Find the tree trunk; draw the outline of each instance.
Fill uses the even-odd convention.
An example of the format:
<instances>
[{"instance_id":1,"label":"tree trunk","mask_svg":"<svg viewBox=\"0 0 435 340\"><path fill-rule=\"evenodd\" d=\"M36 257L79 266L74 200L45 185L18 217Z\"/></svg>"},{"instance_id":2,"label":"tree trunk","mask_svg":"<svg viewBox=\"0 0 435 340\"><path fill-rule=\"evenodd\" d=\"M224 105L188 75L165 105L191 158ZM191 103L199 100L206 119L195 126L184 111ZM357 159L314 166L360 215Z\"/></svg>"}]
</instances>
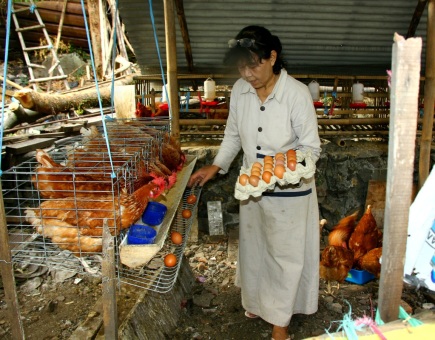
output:
<instances>
[{"instance_id":1,"label":"tree trunk","mask_svg":"<svg viewBox=\"0 0 435 340\"><path fill-rule=\"evenodd\" d=\"M14 96L21 104L24 108L47 114L56 114L62 112L67 112L71 109L79 109L96 107L99 105L98 96L96 88L92 88L90 89L76 92L60 94L51 94L41 93L28 89L24 89L16 92ZM110 105L111 93L111 86L105 86L99 88L100 95L103 105ZM126 78L116 81L114 85L126 85L132 83L132 77L126 77Z\"/></svg>"},{"instance_id":2,"label":"tree trunk","mask_svg":"<svg viewBox=\"0 0 435 340\"><path fill-rule=\"evenodd\" d=\"M12 128L19 124L26 122L28 123L32 123L38 120L38 119L48 115L45 113L41 113L23 108L19 103L14 102L9 105L9 109L12 114L8 116L4 123L4 131Z\"/></svg>"}]
</instances>

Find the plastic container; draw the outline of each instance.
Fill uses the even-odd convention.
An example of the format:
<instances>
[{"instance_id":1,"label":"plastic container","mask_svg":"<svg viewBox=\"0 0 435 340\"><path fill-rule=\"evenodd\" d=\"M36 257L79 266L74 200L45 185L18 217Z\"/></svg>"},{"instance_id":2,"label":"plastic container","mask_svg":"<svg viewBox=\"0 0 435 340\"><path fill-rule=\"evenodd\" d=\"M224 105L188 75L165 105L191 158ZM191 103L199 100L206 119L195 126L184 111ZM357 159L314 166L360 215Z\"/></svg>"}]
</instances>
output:
<instances>
[{"instance_id":1,"label":"plastic container","mask_svg":"<svg viewBox=\"0 0 435 340\"><path fill-rule=\"evenodd\" d=\"M167 207L163 204L156 202L149 202L142 216L142 221L146 224L150 226L155 226L161 224L167 211Z\"/></svg>"},{"instance_id":2,"label":"plastic container","mask_svg":"<svg viewBox=\"0 0 435 340\"><path fill-rule=\"evenodd\" d=\"M347 279L346 277L345 281L355 283L361 285L366 283L376 278L375 277L374 275L364 270L361 270L351 269L348 274Z\"/></svg>"},{"instance_id":3,"label":"plastic container","mask_svg":"<svg viewBox=\"0 0 435 340\"><path fill-rule=\"evenodd\" d=\"M364 85L360 83L354 83L352 86L352 98L353 102L357 103L359 102L363 102L364 96L363 91L364 93Z\"/></svg>"},{"instance_id":4,"label":"plastic container","mask_svg":"<svg viewBox=\"0 0 435 340\"><path fill-rule=\"evenodd\" d=\"M146 225L133 224L130 228L128 232L127 239L127 243L130 244L149 244L154 243L155 238L157 234L157 231L151 227Z\"/></svg>"},{"instance_id":5,"label":"plastic container","mask_svg":"<svg viewBox=\"0 0 435 340\"><path fill-rule=\"evenodd\" d=\"M207 78L204 83L204 96L205 100L210 101L214 100L216 96L215 85L215 81L211 78Z\"/></svg>"},{"instance_id":6,"label":"plastic container","mask_svg":"<svg viewBox=\"0 0 435 340\"><path fill-rule=\"evenodd\" d=\"M320 97L320 88L319 83L314 80L308 84L308 87L311 94L313 101L315 102L319 101Z\"/></svg>"}]
</instances>

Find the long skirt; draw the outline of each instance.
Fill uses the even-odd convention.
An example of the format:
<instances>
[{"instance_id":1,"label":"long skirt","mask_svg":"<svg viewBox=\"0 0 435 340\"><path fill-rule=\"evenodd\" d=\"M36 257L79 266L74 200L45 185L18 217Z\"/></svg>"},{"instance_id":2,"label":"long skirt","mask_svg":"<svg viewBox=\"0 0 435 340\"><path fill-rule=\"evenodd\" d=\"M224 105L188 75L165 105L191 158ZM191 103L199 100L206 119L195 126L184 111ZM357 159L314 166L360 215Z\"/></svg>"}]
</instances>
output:
<instances>
[{"instance_id":1,"label":"long skirt","mask_svg":"<svg viewBox=\"0 0 435 340\"><path fill-rule=\"evenodd\" d=\"M274 325L285 327L289 325L292 315L297 313L310 314L315 313L318 308L319 270L319 215L315 181L312 179L304 182L300 188L286 189L280 191L278 187L270 196L263 196L242 201L240 207L239 256L237 266L236 285L241 287L242 304L245 310L257 315L266 321Z\"/></svg>"}]
</instances>

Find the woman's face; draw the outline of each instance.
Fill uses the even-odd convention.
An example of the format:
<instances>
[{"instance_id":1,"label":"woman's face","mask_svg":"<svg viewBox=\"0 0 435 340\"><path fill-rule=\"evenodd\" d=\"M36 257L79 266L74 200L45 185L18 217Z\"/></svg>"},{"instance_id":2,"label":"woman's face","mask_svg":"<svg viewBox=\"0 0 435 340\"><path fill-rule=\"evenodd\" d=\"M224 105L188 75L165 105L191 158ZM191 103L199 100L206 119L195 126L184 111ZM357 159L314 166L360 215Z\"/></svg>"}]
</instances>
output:
<instances>
[{"instance_id":1,"label":"woman's face","mask_svg":"<svg viewBox=\"0 0 435 340\"><path fill-rule=\"evenodd\" d=\"M273 66L275 62L276 58L276 52L272 50L270 58L266 59L259 60L257 56L255 56L256 59L252 60L250 63L242 62L238 64L238 69L241 76L253 86L257 90L268 86L269 84L274 82Z\"/></svg>"}]
</instances>

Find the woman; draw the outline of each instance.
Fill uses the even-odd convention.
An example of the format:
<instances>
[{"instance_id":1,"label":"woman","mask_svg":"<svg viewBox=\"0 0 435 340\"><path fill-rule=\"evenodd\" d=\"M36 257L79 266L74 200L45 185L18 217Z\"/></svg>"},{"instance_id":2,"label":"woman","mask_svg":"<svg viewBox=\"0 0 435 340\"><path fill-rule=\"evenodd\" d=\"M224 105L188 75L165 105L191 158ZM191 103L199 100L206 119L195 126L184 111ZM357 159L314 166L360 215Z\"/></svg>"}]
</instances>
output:
<instances>
[{"instance_id":1,"label":"woman","mask_svg":"<svg viewBox=\"0 0 435 340\"><path fill-rule=\"evenodd\" d=\"M266 192L259 198L251 198L240 202L240 220L239 253L236 284L241 287L242 304L246 311L245 315L251 318L260 317L273 325L272 338L276 340L289 339L288 328L292 315L296 313L311 314L317 312L319 277L319 216L315 184L313 178L285 187L276 186L273 192ZM244 153L243 163L246 168L261 158L291 149L309 150L316 162L321 151L316 116L308 87L287 74L280 55L282 48L279 38L271 34L267 29L257 26L248 26L229 42L229 49L223 61L228 65L237 66L241 76L232 89L229 115L223 141L213 164L200 169L191 176L189 184L197 182L203 185L218 173L226 173L241 147Z\"/></svg>"}]
</instances>

